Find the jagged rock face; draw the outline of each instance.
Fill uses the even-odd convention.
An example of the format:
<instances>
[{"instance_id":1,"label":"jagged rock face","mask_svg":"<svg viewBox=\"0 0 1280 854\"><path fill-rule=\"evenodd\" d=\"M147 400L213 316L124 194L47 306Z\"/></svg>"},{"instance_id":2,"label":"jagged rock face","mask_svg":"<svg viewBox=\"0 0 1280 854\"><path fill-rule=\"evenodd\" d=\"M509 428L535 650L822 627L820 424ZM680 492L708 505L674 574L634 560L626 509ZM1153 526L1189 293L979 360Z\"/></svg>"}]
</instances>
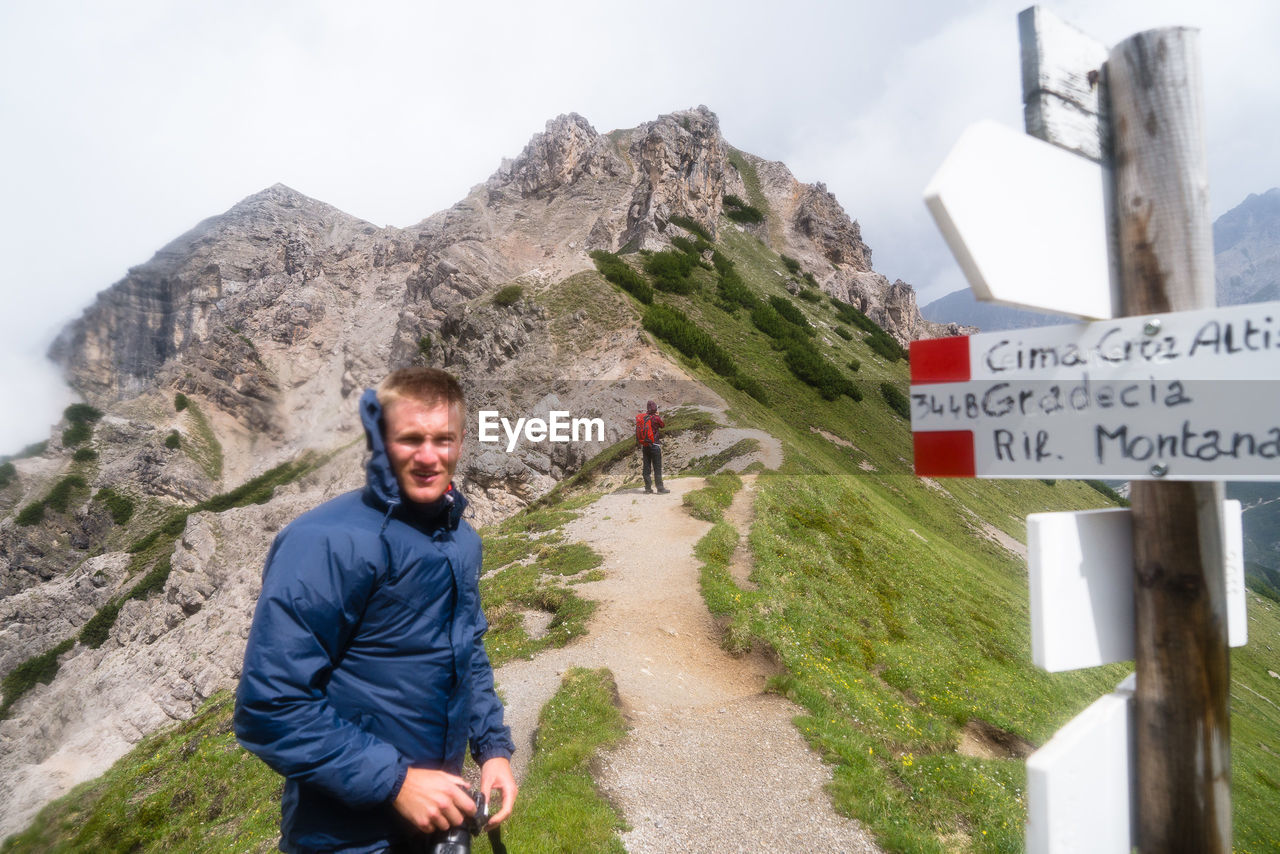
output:
<instances>
[{"instance_id":1,"label":"jagged rock face","mask_svg":"<svg viewBox=\"0 0 1280 854\"><path fill-rule=\"evenodd\" d=\"M1213 224L1217 295L1219 304L1227 305L1280 299L1280 188L1274 188L1263 194L1252 194L1242 203L1217 219Z\"/></svg>"},{"instance_id":2,"label":"jagged rock face","mask_svg":"<svg viewBox=\"0 0 1280 854\"><path fill-rule=\"evenodd\" d=\"M536 134L520 156L493 175L487 185L496 190L505 185L515 186L522 197L543 196L575 183L585 177L605 175L615 177L622 175L626 167L608 139L598 134L584 118L574 113L548 121L544 133Z\"/></svg>"},{"instance_id":3,"label":"jagged rock face","mask_svg":"<svg viewBox=\"0 0 1280 854\"><path fill-rule=\"evenodd\" d=\"M805 188L797 205L793 222L797 231L814 242L824 257L834 265L847 265L859 272L871 271L871 250L862 242L859 224L851 220L824 184L818 183Z\"/></svg>"},{"instance_id":4,"label":"jagged rock face","mask_svg":"<svg viewBox=\"0 0 1280 854\"><path fill-rule=\"evenodd\" d=\"M622 243L650 249L650 240L665 229L670 218L677 215L692 218L715 234L723 199L727 161L727 148L719 131L718 118L703 105L697 109L662 117L633 131L630 151L640 179L633 193Z\"/></svg>"}]
</instances>

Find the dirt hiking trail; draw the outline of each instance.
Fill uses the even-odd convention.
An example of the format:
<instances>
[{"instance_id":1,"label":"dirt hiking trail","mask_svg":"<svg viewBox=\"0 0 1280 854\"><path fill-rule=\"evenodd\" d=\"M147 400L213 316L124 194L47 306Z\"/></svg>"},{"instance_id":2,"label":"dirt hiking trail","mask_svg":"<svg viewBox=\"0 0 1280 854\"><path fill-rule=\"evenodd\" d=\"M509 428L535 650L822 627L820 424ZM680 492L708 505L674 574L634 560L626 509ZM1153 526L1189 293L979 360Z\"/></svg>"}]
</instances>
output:
<instances>
[{"instance_id":1,"label":"dirt hiking trail","mask_svg":"<svg viewBox=\"0 0 1280 854\"><path fill-rule=\"evenodd\" d=\"M670 495L647 494L632 488L603 496L563 528L567 539L588 544L603 556L607 579L577 587L580 594L599 603L586 635L566 647L541 653L534 660L510 662L495 672L518 750L513 761L520 779L529 759L538 712L558 688L563 671L573 666L611 669L630 729L625 742L601 758L595 779L632 829L621 837L630 854L666 852L878 852L860 824L837 815L823 789L832 773L807 746L790 721L803 710L783 698L762 691L776 665L759 653L734 659L719 647L720 631L704 605L698 586L699 563L692 548L712 526L689 516L680 503L684 493L704 487L702 477L667 480ZM749 476L725 516L743 535L735 561L735 577L742 570L756 482Z\"/></svg>"}]
</instances>

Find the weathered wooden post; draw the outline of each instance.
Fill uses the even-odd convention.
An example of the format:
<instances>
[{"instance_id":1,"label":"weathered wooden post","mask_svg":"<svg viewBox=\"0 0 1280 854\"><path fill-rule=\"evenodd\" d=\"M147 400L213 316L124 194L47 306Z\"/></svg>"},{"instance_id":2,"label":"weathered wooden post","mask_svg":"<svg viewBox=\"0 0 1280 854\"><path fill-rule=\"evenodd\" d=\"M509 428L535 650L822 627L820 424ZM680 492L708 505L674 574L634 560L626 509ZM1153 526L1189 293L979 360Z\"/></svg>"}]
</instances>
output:
<instances>
[{"instance_id":1,"label":"weathered wooden post","mask_svg":"<svg viewBox=\"0 0 1280 854\"><path fill-rule=\"evenodd\" d=\"M1280 449L1259 443L1280 417L1275 350L1263 328L1280 316L1280 305L1216 308L1196 31L1178 27L1141 33L1110 49L1037 6L1020 14L1026 130L1050 146L981 122L967 129L925 191L926 202L979 299L1094 319L1100 322L1010 335L997 333L912 343L912 419L917 474L937 476L1132 478L1132 513L1037 514L1028 518L1034 661L1052 671L1134 658L1136 675L1074 719L1028 761L1028 849L1053 854L1081 851L1229 854L1231 848L1229 686L1228 646L1247 643L1238 506L1225 527L1221 478L1262 479L1279 475ZM1150 399L1113 397L1119 383L1152 382ZM1045 243L1067 234L1068 255Z\"/></svg>"},{"instance_id":2,"label":"weathered wooden post","mask_svg":"<svg viewBox=\"0 0 1280 854\"><path fill-rule=\"evenodd\" d=\"M1229 687L1226 605L1222 563L1222 483L1135 481L1132 485L1136 629L1135 735L1137 760L1137 845L1142 852L1198 852L1228 854L1231 850ZM1137 315L1208 308L1216 304L1197 32L1175 27L1132 35L1111 51L1107 69L1113 151L1114 195L1124 315Z\"/></svg>"}]
</instances>

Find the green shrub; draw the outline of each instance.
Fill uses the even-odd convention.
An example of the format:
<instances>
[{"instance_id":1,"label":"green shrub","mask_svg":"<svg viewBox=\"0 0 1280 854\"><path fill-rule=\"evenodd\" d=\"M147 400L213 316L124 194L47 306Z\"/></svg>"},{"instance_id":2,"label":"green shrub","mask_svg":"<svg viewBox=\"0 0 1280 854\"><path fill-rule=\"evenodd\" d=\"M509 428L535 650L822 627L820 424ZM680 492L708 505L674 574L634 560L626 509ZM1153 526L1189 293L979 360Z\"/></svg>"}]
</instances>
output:
<instances>
[{"instance_id":1,"label":"green shrub","mask_svg":"<svg viewBox=\"0 0 1280 854\"><path fill-rule=\"evenodd\" d=\"M853 336L844 326L837 326L835 329L835 333L842 338L846 340L852 340Z\"/></svg>"},{"instance_id":2,"label":"green shrub","mask_svg":"<svg viewBox=\"0 0 1280 854\"><path fill-rule=\"evenodd\" d=\"M22 696L37 684L48 684L52 681L59 669L58 658L73 647L72 639L67 639L44 653L27 659L6 675L0 685L4 696L3 705L0 705L0 719L7 718L11 707Z\"/></svg>"},{"instance_id":3,"label":"green shrub","mask_svg":"<svg viewBox=\"0 0 1280 854\"><path fill-rule=\"evenodd\" d=\"M142 600L148 598L151 594L162 591L171 571L171 555L163 555L156 564L125 596L125 600L134 599Z\"/></svg>"},{"instance_id":4,"label":"green shrub","mask_svg":"<svg viewBox=\"0 0 1280 854\"><path fill-rule=\"evenodd\" d=\"M817 303L821 301L821 295L816 291L810 288L806 288L801 290L798 295L800 299L804 300L811 303Z\"/></svg>"},{"instance_id":5,"label":"green shrub","mask_svg":"<svg viewBox=\"0 0 1280 854\"><path fill-rule=\"evenodd\" d=\"M523 289L521 285L517 284L512 284L504 287L497 292L493 298L493 303L500 307L509 307L520 301L523 295Z\"/></svg>"},{"instance_id":6,"label":"green shrub","mask_svg":"<svg viewBox=\"0 0 1280 854\"><path fill-rule=\"evenodd\" d=\"M430 335L423 335L418 340L417 345L419 354L425 359L429 357L432 340Z\"/></svg>"},{"instance_id":7,"label":"green shrub","mask_svg":"<svg viewBox=\"0 0 1280 854\"><path fill-rule=\"evenodd\" d=\"M724 214L730 219L741 224L753 224L762 222L764 218L763 212L733 195L725 195L724 200Z\"/></svg>"},{"instance_id":8,"label":"green shrub","mask_svg":"<svg viewBox=\"0 0 1280 854\"><path fill-rule=\"evenodd\" d=\"M803 337L803 333L797 326L787 323L771 304L760 303L752 310L751 317L752 323L765 334L780 342Z\"/></svg>"},{"instance_id":9,"label":"green shrub","mask_svg":"<svg viewBox=\"0 0 1280 854\"><path fill-rule=\"evenodd\" d=\"M83 443L87 441L91 438L93 431L92 423L82 422L76 422L65 428L62 434L62 441L65 447L72 447Z\"/></svg>"},{"instance_id":10,"label":"green shrub","mask_svg":"<svg viewBox=\"0 0 1280 854\"><path fill-rule=\"evenodd\" d=\"M854 384L840 373L838 369L810 347L793 341L787 345L784 361L791 372L805 383L815 388L825 400L834 400L843 393L858 402L863 397Z\"/></svg>"},{"instance_id":11,"label":"green shrub","mask_svg":"<svg viewBox=\"0 0 1280 854\"><path fill-rule=\"evenodd\" d=\"M135 507L134 503L129 497L116 492L112 488L107 487L99 490L94 497L94 502L104 504L116 525L124 526L132 517Z\"/></svg>"},{"instance_id":12,"label":"green shrub","mask_svg":"<svg viewBox=\"0 0 1280 854\"><path fill-rule=\"evenodd\" d=\"M65 410L63 414L65 419L72 423L91 423L95 422L101 418L103 413L99 410L87 404L81 403L69 405Z\"/></svg>"},{"instance_id":13,"label":"green shrub","mask_svg":"<svg viewBox=\"0 0 1280 854\"><path fill-rule=\"evenodd\" d=\"M780 254L780 259L789 272L794 275L800 273L802 268L800 262L793 258L784 254Z\"/></svg>"},{"instance_id":14,"label":"green shrub","mask_svg":"<svg viewBox=\"0 0 1280 854\"><path fill-rule=\"evenodd\" d=\"M4 463L0 463L0 488L1 490L17 480L17 473L16 468L12 462L5 461Z\"/></svg>"},{"instance_id":15,"label":"green shrub","mask_svg":"<svg viewBox=\"0 0 1280 854\"><path fill-rule=\"evenodd\" d=\"M90 648L97 649L108 639L110 631L117 619L122 602L117 600L111 600L100 609L82 627L78 637L79 642Z\"/></svg>"},{"instance_id":16,"label":"green shrub","mask_svg":"<svg viewBox=\"0 0 1280 854\"><path fill-rule=\"evenodd\" d=\"M29 504L22 509L18 514L15 521L20 526L30 526L35 525L42 521L44 517L44 506L43 502L37 501Z\"/></svg>"},{"instance_id":17,"label":"green shrub","mask_svg":"<svg viewBox=\"0 0 1280 854\"><path fill-rule=\"evenodd\" d=\"M91 462L97 460L99 454L91 448L78 448L72 456L73 462Z\"/></svg>"},{"instance_id":18,"label":"green shrub","mask_svg":"<svg viewBox=\"0 0 1280 854\"><path fill-rule=\"evenodd\" d=\"M814 330L805 316L791 301L779 296L772 296L769 300L770 305L787 321L805 330L809 334L814 334Z\"/></svg>"},{"instance_id":19,"label":"green shrub","mask_svg":"<svg viewBox=\"0 0 1280 854\"><path fill-rule=\"evenodd\" d=\"M590 254L598 270L608 281L621 287L643 304L647 305L653 303L653 290L643 277L617 255L598 249Z\"/></svg>"},{"instance_id":20,"label":"green shrub","mask_svg":"<svg viewBox=\"0 0 1280 854\"><path fill-rule=\"evenodd\" d=\"M682 252L693 257L696 263L701 262L701 254L705 251L712 248L710 244L700 238L695 241L679 236L675 236L671 238L672 245L677 249Z\"/></svg>"},{"instance_id":21,"label":"green shrub","mask_svg":"<svg viewBox=\"0 0 1280 854\"><path fill-rule=\"evenodd\" d=\"M180 436L177 430L172 430L167 436L164 442L165 447L169 449L178 449L181 443Z\"/></svg>"},{"instance_id":22,"label":"green shrub","mask_svg":"<svg viewBox=\"0 0 1280 854\"><path fill-rule=\"evenodd\" d=\"M857 372L859 371L861 366L861 361L856 358L854 358L849 361L848 366L852 371Z\"/></svg>"},{"instance_id":23,"label":"green shrub","mask_svg":"<svg viewBox=\"0 0 1280 854\"><path fill-rule=\"evenodd\" d=\"M728 377L736 376L737 370L730 356L708 335L679 310L659 305L651 305L644 313L642 325L656 336L669 343L686 356L700 359L718 374Z\"/></svg>"},{"instance_id":24,"label":"green shrub","mask_svg":"<svg viewBox=\"0 0 1280 854\"><path fill-rule=\"evenodd\" d=\"M174 406L176 411L180 412L186 409L189 405L189 400L184 393L179 392L175 395L174 402Z\"/></svg>"},{"instance_id":25,"label":"green shrub","mask_svg":"<svg viewBox=\"0 0 1280 854\"><path fill-rule=\"evenodd\" d=\"M871 350L890 362L894 362L906 358L906 352L897 341L881 331L881 334L869 336L866 342Z\"/></svg>"},{"instance_id":26,"label":"green shrub","mask_svg":"<svg viewBox=\"0 0 1280 854\"><path fill-rule=\"evenodd\" d=\"M731 267L720 273L717 286L718 295L731 311L738 306L742 306L752 311L762 303L745 284L739 274Z\"/></svg>"},{"instance_id":27,"label":"green shrub","mask_svg":"<svg viewBox=\"0 0 1280 854\"><path fill-rule=\"evenodd\" d=\"M754 379L743 375L740 372L730 379L730 382L733 387L744 392L759 402L767 406L772 401L766 391L760 383Z\"/></svg>"},{"instance_id":28,"label":"green shrub","mask_svg":"<svg viewBox=\"0 0 1280 854\"><path fill-rule=\"evenodd\" d=\"M814 288L818 288L818 283L814 275L810 272L807 271L803 273L802 278L810 285Z\"/></svg>"},{"instance_id":29,"label":"green shrub","mask_svg":"<svg viewBox=\"0 0 1280 854\"><path fill-rule=\"evenodd\" d=\"M652 253L645 259L644 269L653 279L653 287L661 291L682 294L693 293L694 285L689 276L696 263L696 259L684 252L671 250Z\"/></svg>"},{"instance_id":30,"label":"green shrub","mask_svg":"<svg viewBox=\"0 0 1280 854\"><path fill-rule=\"evenodd\" d=\"M713 241L713 237L706 227L691 218L685 216L677 215L669 218L670 223L697 235L707 242Z\"/></svg>"},{"instance_id":31,"label":"green shrub","mask_svg":"<svg viewBox=\"0 0 1280 854\"><path fill-rule=\"evenodd\" d=\"M761 402L767 404L768 396L758 382L740 374L731 356L682 312L676 309L659 305L652 305L646 309L641 324L657 337L669 343L686 356L699 359L716 373L729 379L730 384Z\"/></svg>"},{"instance_id":32,"label":"green shrub","mask_svg":"<svg viewBox=\"0 0 1280 854\"><path fill-rule=\"evenodd\" d=\"M69 505L70 499L74 491L88 486L84 478L78 475L70 475L60 480L51 490L45 498L43 503L49 508L60 513L65 513Z\"/></svg>"},{"instance_id":33,"label":"green shrub","mask_svg":"<svg viewBox=\"0 0 1280 854\"><path fill-rule=\"evenodd\" d=\"M906 420L910 421L910 403L908 397L894 384L887 382L880 382L880 391L890 409Z\"/></svg>"}]
</instances>

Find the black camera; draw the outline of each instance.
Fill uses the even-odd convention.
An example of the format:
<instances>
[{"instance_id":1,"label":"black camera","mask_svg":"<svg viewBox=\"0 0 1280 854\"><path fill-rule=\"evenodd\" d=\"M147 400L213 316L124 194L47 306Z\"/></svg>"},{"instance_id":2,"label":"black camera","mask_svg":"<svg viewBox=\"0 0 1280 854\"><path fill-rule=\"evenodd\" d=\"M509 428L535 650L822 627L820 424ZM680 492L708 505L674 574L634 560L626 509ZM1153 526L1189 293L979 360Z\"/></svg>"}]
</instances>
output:
<instances>
[{"instance_id":1,"label":"black camera","mask_svg":"<svg viewBox=\"0 0 1280 854\"><path fill-rule=\"evenodd\" d=\"M442 832L438 832L432 836L433 843L430 849L431 854L471 854L471 837L478 835L484 830L488 820L488 811L484 793L473 789L470 793L476 807L475 814L465 817L463 824Z\"/></svg>"}]
</instances>

